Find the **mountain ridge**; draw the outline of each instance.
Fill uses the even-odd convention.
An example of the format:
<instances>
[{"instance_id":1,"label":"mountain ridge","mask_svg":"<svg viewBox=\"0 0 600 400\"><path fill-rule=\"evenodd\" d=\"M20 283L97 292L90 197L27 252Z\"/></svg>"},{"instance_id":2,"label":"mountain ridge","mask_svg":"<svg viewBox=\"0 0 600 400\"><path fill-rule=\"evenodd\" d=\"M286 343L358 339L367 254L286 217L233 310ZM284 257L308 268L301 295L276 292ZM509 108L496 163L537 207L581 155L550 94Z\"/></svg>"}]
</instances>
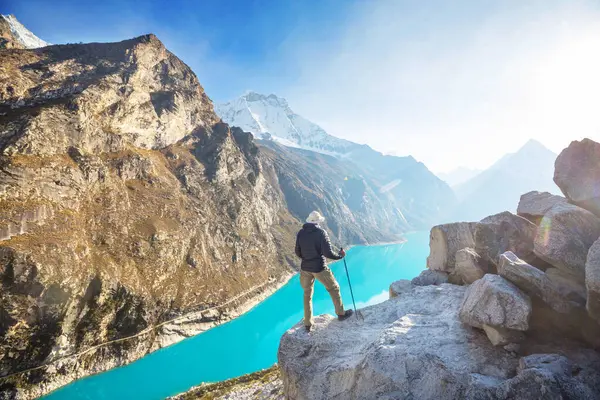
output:
<instances>
[{"instance_id":1,"label":"mountain ridge","mask_svg":"<svg viewBox=\"0 0 600 400\"><path fill-rule=\"evenodd\" d=\"M261 139L271 139L290 147L298 147L331 155L342 156L355 147L360 145L347 140L338 138L331 135L318 125L295 113L290 107L286 99L279 97L274 94L265 95L252 91L248 91L243 95L231 101L215 105L215 111L224 121L233 126L238 126L243 130L251 133Z\"/></svg>"},{"instance_id":2,"label":"mountain ridge","mask_svg":"<svg viewBox=\"0 0 600 400\"><path fill-rule=\"evenodd\" d=\"M39 38L30 31L17 20L15 16L11 14L5 15L0 14L0 48L24 48L31 49L43 47L51 45L51 44Z\"/></svg>"},{"instance_id":3,"label":"mountain ridge","mask_svg":"<svg viewBox=\"0 0 600 400\"><path fill-rule=\"evenodd\" d=\"M554 165L557 155L538 141L530 139L515 152L504 155L487 169L481 172L469 180L453 187L459 202L455 210L451 214L450 218L461 220L471 220L475 221L492 214L507 210L516 211L514 205L518 203L521 194L534 190L544 191L556 194L561 193L551 178L554 170Z\"/></svg>"},{"instance_id":4,"label":"mountain ridge","mask_svg":"<svg viewBox=\"0 0 600 400\"><path fill-rule=\"evenodd\" d=\"M230 102L215 106L215 111L226 122L233 126L237 126L265 142L274 142L289 148L295 148L323 154L337 158L349 176L356 176L369 181L369 185L375 190L384 190L391 199L388 205L394 204L399 212L398 216L408 222L409 229L427 229L433 224L439 222L443 215L455 202L454 194L448 185L431 172L424 163L417 161L413 156L403 156L385 155L364 144L358 144L329 134L316 124L295 113L286 100L273 94L265 95L250 91ZM312 175L313 180L320 181L323 177ZM311 164L310 159L305 158L306 163ZM301 120L301 125L293 123Z\"/></svg>"},{"instance_id":5,"label":"mountain ridge","mask_svg":"<svg viewBox=\"0 0 600 400\"><path fill-rule=\"evenodd\" d=\"M458 185L463 183L473 178L480 173L484 171L482 170L460 166L448 172L441 172L436 174L439 178L446 182L449 186L453 188Z\"/></svg>"}]
</instances>

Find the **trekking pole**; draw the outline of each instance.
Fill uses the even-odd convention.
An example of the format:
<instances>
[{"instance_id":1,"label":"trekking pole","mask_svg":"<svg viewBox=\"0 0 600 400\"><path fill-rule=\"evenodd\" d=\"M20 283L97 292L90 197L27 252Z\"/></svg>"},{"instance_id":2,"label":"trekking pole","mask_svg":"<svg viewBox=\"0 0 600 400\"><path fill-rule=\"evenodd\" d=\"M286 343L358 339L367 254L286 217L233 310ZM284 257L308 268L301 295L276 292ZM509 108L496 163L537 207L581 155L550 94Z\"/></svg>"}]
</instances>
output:
<instances>
[{"instance_id":1,"label":"trekking pole","mask_svg":"<svg viewBox=\"0 0 600 400\"><path fill-rule=\"evenodd\" d=\"M343 258L346 273L349 286L352 300L354 309L356 316L362 319L363 319L362 314L359 314L356 308L355 300L354 297L351 283L346 261L346 257ZM343 247L342 250L343 252Z\"/></svg>"}]
</instances>

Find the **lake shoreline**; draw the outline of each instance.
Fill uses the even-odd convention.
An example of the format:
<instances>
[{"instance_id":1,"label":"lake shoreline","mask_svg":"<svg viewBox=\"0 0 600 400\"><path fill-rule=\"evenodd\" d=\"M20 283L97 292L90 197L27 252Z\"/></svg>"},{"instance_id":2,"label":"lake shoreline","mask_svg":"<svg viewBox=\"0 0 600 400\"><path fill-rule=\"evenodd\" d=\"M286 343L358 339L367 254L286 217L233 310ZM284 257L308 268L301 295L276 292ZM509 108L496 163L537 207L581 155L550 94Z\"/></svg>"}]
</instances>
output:
<instances>
[{"instance_id":1,"label":"lake shoreline","mask_svg":"<svg viewBox=\"0 0 600 400\"><path fill-rule=\"evenodd\" d=\"M201 322L202 312L192 312L165 323L156 331L156 336L141 342L134 340L124 357L114 357L103 358L102 352L92 352L78 362L89 365L70 374L58 374L42 384L47 387L37 389L37 396L56 388L46 400L57 400L80 398L78 393L89 393L86 398L92 393L127 393L131 396L154 400L158 391L165 397L183 393L201 383L215 385L259 371L276 362L276 358L271 359L276 352L276 347L262 352L260 358L250 350L254 348L255 340L264 340L260 346L276 346L264 344L276 339L279 344L279 336L302 319L302 291L299 285L289 285L289 280L297 276L297 271L291 270L274 285L273 281L264 283L259 290L237 301L237 307L227 306L223 314L228 318L211 323ZM361 281L368 282L372 289L363 288L362 295L365 302L380 292L380 286L387 290L391 276L395 279L410 278L419 273L410 266L423 264L429 236L428 232L424 235L406 238L390 243L364 244L352 246L350 271L353 277L353 283L357 288L361 288ZM135 375L154 376L150 371L143 372L144 364L133 363L132 368L117 368L150 355L153 361L162 360L161 366L172 362L174 367L167 372L181 374L181 378L168 378L163 386L161 375L156 375L154 383L139 392L132 385L121 392L114 388L99 389L98 375L108 386L113 379L108 376L129 376L129 380L138 379ZM267 358L270 363L240 361L253 367L242 369L236 366L234 373L226 363L216 361L200 368L207 371L199 373L195 367L196 359L192 354L204 354L209 357L223 354L220 345L222 341L235 345L224 348L225 352L237 351L232 356L237 359L242 354L253 354L248 360L256 360ZM316 314L332 313L329 294L319 285L315 291L314 305ZM236 329L260 318L266 318L267 324L259 324L257 330L244 330L244 336L235 336ZM331 269L340 283L346 279L343 266ZM155 351L188 338L192 339L163 352L156 355ZM280 314L281 304L291 304L290 313ZM224 373L214 373L215 368L225 367ZM61 387L78 379L76 386ZM218 327L218 334L198 335L202 333L207 334ZM278 292L282 293L277 300L269 301ZM156 392L150 387L162 385ZM347 285L341 285L343 292L348 290ZM250 320L240 317L253 314ZM175 386L172 391L163 389L169 386ZM158 366L151 371L160 371L162 367ZM249 343L246 347L240 347L240 343ZM81 379L96 375L92 380ZM402 246L408 241L414 245ZM114 370L105 375L100 372ZM350 292L342 294L346 297L350 296ZM272 335L273 329L280 333ZM251 310L260 310L253 313L247 313ZM277 325L277 321L286 321ZM69 368L74 364L72 359ZM193 379L185 378L194 375Z\"/></svg>"},{"instance_id":2,"label":"lake shoreline","mask_svg":"<svg viewBox=\"0 0 600 400\"><path fill-rule=\"evenodd\" d=\"M296 272L291 272L271 284L266 283L245 294L240 298L233 297L234 301L242 301L242 303L232 308L228 308L232 300L207 310L195 311L182 315L168 322L156 325L132 336L115 341L92 347L76 354L66 356L45 364L6 376L0 378L0 387L14 385L17 391L15 398L28 400L50 395L73 382L113 369L124 366L142 358L158 350L204 332L233 320L248 312L284 286L295 276ZM202 322L202 312L226 308L228 317L208 322ZM104 358L104 351L111 348L113 343L117 344L126 352L118 358L114 357ZM51 378L46 381L40 382L34 385L22 385L31 380L31 376L44 370L44 376ZM155 334L148 347L148 342L140 339ZM101 358L99 362L94 358Z\"/></svg>"},{"instance_id":3,"label":"lake shoreline","mask_svg":"<svg viewBox=\"0 0 600 400\"><path fill-rule=\"evenodd\" d=\"M362 244L355 244L349 245L343 249L346 250L346 251L357 247L362 247L366 246L371 247L384 246L402 244L408 242L408 239L404 238L395 241L385 242L378 242Z\"/></svg>"}]
</instances>

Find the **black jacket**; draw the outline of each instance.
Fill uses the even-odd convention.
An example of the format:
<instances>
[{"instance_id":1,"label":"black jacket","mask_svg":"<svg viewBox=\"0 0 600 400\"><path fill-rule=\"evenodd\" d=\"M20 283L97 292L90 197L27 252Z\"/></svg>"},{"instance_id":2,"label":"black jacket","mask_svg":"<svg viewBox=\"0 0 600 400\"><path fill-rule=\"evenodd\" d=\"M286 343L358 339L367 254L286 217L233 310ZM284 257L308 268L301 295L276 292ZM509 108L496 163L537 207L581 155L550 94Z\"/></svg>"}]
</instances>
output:
<instances>
[{"instance_id":1,"label":"black jacket","mask_svg":"<svg viewBox=\"0 0 600 400\"><path fill-rule=\"evenodd\" d=\"M333 250L328 235L324 229L315 224L310 223L306 223L297 235L295 250L296 255L302 259L301 269L310 272L320 272L324 270L326 263L326 258L338 260L343 257Z\"/></svg>"}]
</instances>

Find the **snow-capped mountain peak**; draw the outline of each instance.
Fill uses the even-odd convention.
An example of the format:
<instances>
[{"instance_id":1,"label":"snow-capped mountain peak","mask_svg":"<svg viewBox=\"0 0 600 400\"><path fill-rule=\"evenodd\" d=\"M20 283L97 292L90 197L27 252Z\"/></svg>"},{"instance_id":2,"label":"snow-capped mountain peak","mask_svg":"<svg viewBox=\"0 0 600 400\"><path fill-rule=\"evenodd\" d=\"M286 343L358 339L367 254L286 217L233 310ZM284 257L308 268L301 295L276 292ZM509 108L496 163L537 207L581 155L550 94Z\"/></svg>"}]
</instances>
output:
<instances>
[{"instance_id":1,"label":"snow-capped mountain peak","mask_svg":"<svg viewBox=\"0 0 600 400\"><path fill-rule=\"evenodd\" d=\"M215 110L224 122L250 132L258 138L273 140L290 147L297 147L333 155L342 155L346 154L359 145L352 142L329 135L321 127L293 112L286 100L273 94L265 95L250 91L240 97L229 102L215 105Z\"/></svg>"},{"instance_id":2,"label":"snow-capped mountain peak","mask_svg":"<svg viewBox=\"0 0 600 400\"><path fill-rule=\"evenodd\" d=\"M3 34L1 39L10 40L17 43L18 47L30 48L28 49L43 47L50 45L51 44L42 40L35 35L19 22L14 15L0 15L0 23L4 23L4 25L8 27L7 32L2 32ZM11 38L3 37L10 34Z\"/></svg>"}]
</instances>

